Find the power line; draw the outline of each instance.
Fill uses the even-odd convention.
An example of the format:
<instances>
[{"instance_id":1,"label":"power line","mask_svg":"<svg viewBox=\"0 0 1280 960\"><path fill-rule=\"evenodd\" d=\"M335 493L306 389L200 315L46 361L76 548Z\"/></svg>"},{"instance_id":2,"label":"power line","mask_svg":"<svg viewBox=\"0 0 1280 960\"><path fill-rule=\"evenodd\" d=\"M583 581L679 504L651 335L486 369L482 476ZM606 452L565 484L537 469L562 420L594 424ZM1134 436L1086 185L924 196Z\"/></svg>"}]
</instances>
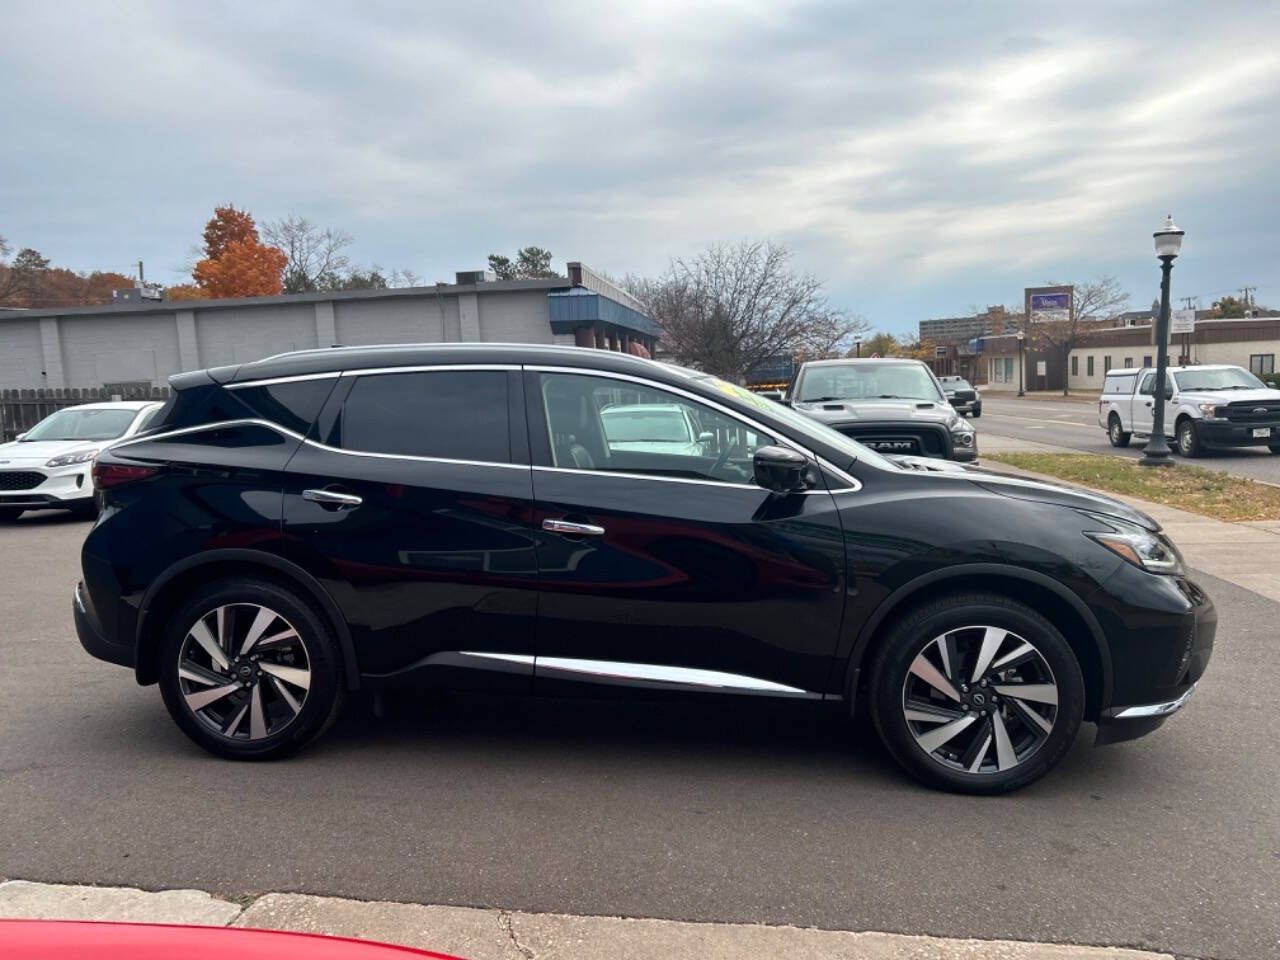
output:
<instances>
[{"instance_id":1,"label":"power line","mask_svg":"<svg viewBox=\"0 0 1280 960\"><path fill-rule=\"evenodd\" d=\"M1256 285L1252 286L1243 286L1239 288L1242 294L1243 302L1245 306L1256 306L1256 300L1251 298L1251 294L1257 289Z\"/></svg>"},{"instance_id":2,"label":"power line","mask_svg":"<svg viewBox=\"0 0 1280 960\"><path fill-rule=\"evenodd\" d=\"M1199 295L1191 295L1179 298L1183 301L1185 309L1194 309L1199 307Z\"/></svg>"}]
</instances>

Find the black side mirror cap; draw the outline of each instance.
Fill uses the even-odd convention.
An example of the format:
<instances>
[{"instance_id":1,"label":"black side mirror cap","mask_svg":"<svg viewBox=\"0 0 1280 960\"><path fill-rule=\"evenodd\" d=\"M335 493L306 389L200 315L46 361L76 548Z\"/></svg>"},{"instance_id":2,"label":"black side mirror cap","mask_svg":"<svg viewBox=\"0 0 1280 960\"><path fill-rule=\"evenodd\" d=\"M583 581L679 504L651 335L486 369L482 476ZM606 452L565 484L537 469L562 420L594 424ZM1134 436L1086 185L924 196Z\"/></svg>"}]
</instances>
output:
<instances>
[{"instance_id":1,"label":"black side mirror cap","mask_svg":"<svg viewBox=\"0 0 1280 960\"><path fill-rule=\"evenodd\" d=\"M807 458L795 450L779 446L763 446L756 450L753 457L754 480L758 486L776 493L794 493L810 489L814 482L810 474L811 464Z\"/></svg>"}]
</instances>

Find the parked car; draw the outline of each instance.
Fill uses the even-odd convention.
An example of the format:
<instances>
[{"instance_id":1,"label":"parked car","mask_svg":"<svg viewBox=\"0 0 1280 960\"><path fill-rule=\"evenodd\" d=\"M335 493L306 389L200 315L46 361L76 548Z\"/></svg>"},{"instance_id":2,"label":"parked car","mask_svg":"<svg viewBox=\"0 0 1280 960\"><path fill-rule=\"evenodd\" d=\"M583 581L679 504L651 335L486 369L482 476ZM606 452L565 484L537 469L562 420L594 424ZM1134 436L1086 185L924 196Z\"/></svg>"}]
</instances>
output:
<instances>
[{"instance_id":1,"label":"parked car","mask_svg":"<svg viewBox=\"0 0 1280 960\"><path fill-rule=\"evenodd\" d=\"M890 455L923 456L973 462L978 456L977 432L953 409L941 385L927 365L915 359L876 359L819 360L802 364L789 390L788 402L796 410L877 451Z\"/></svg>"},{"instance_id":2,"label":"parked car","mask_svg":"<svg viewBox=\"0 0 1280 960\"><path fill-rule=\"evenodd\" d=\"M712 433L700 431L690 410L679 404L654 404L622 403L603 407L599 413L605 441L610 452L633 452L646 451L681 456L702 456L708 443L713 439Z\"/></svg>"},{"instance_id":3,"label":"parked car","mask_svg":"<svg viewBox=\"0 0 1280 960\"><path fill-rule=\"evenodd\" d=\"M559 696L585 691L791 698L850 710L864 700L888 749L906 769L930 784L979 794L1013 789L1039 778L1065 755L1084 720L1097 722L1099 743L1144 735L1186 702L1209 659L1217 619L1212 602L1186 575L1178 553L1151 518L1107 497L931 460L899 464L804 415L711 376L619 354L578 348L469 344L309 351L173 377L174 396L157 430L113 445L94 462L105 510L85 540L72 610L80 642L95 657L130 667L141 684L156 683L176 724L198 744L220 756L248 759L283 757L324 733L353 689L399 683ZM712 438L698 451L610 447L603 411L656 404L681 408Z\"/></svg>"},{"instance_id":4,"label":"parked car","mask_svg":"<svg viewBox=\"0 0 1280 960\"><path fill-rule=\"evenodd\" d=\"M13 919L0 919L0 955L7 960L196 960L219 960L228 956L250 960L291 960L302 957L312 960L456 960L447 955L406 947L350 938L280 931L188 925L114 922Z\"/></svg>"},{"instance_id":5,"label":"parked car","mask_svg":"<svg viewBox=\"0 0 1280 960\"><path fill-rule=\"evenodd\" d=\"M944 376L939 379L947 399L955 410L963 415L970 415L976 418L981 416L982 405L980 393L966 380L959 376Z\"/></svg>"},{"instance_id":6,"label":"parked car","mask_svg":"<svg viewBox=\"0 0 1280 960\"><path fill-rule=\"evenodd\" d=\"M1175 441L1175 449L1187 457L1198 457L1211 447L1266 446L1272 453L1280 454L1280 390L1270 388L1249 371L1234 365L1168 367L1165 388L1164 430L1168 438ZM1098 407L1098 421L1115 447L1127 447L1132 437L1149 437L1153 431L1156 370L1149 368L1107 370Z\"/></svg>"},{"instance_id":7,"label":"parked car","mask_svg":"<svg viewBox=\"0 0 1280 960\"><path fill-rule=\"evenodd\" d=\"M86 403L65 408L50 415L12 442L0 445L0 522L16 520L26 510L65 509L86 517L96 516L97 508L91 470L94 458L109 443L138 434L161 408L161 402L124 402Z\"/></svg>"}]
</instances>

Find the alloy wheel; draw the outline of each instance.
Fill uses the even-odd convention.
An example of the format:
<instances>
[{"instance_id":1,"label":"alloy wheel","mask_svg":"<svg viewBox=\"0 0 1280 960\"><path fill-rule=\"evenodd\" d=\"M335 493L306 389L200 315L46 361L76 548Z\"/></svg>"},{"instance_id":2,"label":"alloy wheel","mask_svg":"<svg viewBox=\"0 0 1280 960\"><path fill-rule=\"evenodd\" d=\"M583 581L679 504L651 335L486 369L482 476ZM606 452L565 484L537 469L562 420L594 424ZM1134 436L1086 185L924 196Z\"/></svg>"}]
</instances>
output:
<instances>
[{"instance_id":1,"label":"alloy wheel","mask_svg":"<svg viewBox=\"0 0 1280 960\"><path fill-rule=\"evenodd\" d=\"M189 629L179 647L178 664L179 689L187 707L198 720L220 736L240 742L261 740L287 728L301 712L311 684L311 668L306 646L296 629L278 612L258 604L238 603L219 606L198 618Z\"/></svg>"},{"instance_id":2,"label":"alloy wheel","mask_svg":"<svg viewBox=\"0 0 1280 960\"><path fill-rule=\"evenodd\" d=\"M903 685L902 706L908 728L918 746L934 761L948 768L971 774L1003 773L1027 761L1051 735L1058 712L1059 689L1047 661L1033 643L1001 627L973 625L952 629L930 641L913 660Z\"/></svg>"}]
</instances>

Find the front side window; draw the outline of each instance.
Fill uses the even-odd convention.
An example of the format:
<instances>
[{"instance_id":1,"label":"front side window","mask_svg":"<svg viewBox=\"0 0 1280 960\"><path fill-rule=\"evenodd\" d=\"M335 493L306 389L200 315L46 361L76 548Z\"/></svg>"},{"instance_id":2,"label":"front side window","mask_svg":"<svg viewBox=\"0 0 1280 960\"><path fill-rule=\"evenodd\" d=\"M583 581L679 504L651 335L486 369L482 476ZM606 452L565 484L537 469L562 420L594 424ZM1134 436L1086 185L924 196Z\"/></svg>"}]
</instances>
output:
<instances>
[{"instance_id":1,"label":"front side window","mask_svg":"<svg viewBox=\"0 0 1280 960\"><path fill-rule=\"evenodd\" d=\"M671 478L694 479L746 484L753 482L752 458L756 449L776 442L774 437L755 430L735 418L674 393L626 381L580 374L541 374L540 383L552 464L556 468L644 474Z\"/></svg>"},{"instance_id":2,"label":"front side window","mask_svg":"<svg viewBox=\"0 0 1280 960\"><path fill-rule=\"evenodd\" d=\"M444 459L500 463L511 463L508 403L508 379L505 371L444 371L369 375L358 377L343 406L340 441L344 450Z\"/></svg>"},{"instance_id":3,"label":"front side window","mask_svg":"<svg viewBox=\"0 0 1280 960\"><path fill-rule=\"evenodd\" d=\"M854 399L911 399L933 401L945 400L929 370L923 364L895 362L858 362L811 367L805 371L795 400L802 403Z\"/></svg>"},{"instance_id":4,"label":"front side window","mask_svg":"<svg viewBox=\"0 0 1280 960\"><path fill-rule=\"evenodd\" d=\"M132 423L137 414L136 409L95 409L69 408L57 412L40 422L25 435L24 442L48 441L105 441L121 437Z\"/></svg>"},{"instance_id":5,"label":"front side window","mask_svg":"<svg viewBox=\"0 0 1280 960\"><path fill-rule=\"evenodd\" d=\"M1139 391L1141 395L1153 395L1154 391L1154 387L1155 373L1148 373L1143 379Z\"/></svg>"}]
</instances>

